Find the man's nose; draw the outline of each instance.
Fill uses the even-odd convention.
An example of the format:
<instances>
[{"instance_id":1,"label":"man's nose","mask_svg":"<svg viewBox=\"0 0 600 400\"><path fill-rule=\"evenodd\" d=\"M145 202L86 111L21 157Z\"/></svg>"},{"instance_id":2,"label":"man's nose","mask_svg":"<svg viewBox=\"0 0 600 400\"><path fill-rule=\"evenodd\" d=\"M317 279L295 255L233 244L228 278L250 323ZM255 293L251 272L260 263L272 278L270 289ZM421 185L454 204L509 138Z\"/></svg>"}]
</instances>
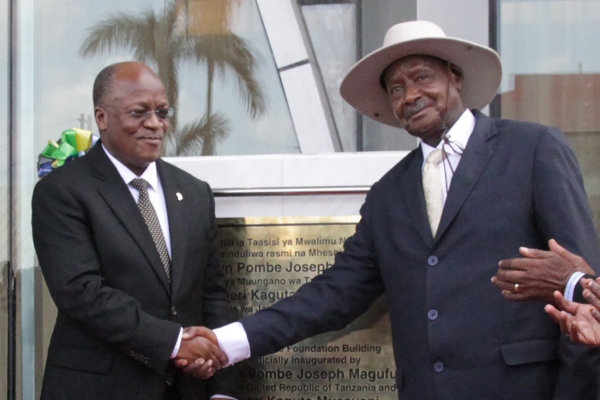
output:
<instances>
[{"instance_id":1,"label":"man's nose","mask_svg":"<svg viewBox=\"0 0 600 400\"><path fill-rule=\"evenodd\" d=\"M409 103L410 104L414 103L417 99L421 97L422 94L420 89L415 85L409 83L409 84L406 85L405 92L405 103Z\"/></svg>"},{"instance_id":2,"label":"man's nose","mask_svg":"<svg viewBox=\"0 0 600 400\"><path fill-rule=\"evenodd\" d=\"M162 124L162 120L157 116L155 110L152 110L149 114L148 118L143 122L143 126L147 128L147 129L151 129L156 130L160 128Z\"/></svg>"}]
</instances>

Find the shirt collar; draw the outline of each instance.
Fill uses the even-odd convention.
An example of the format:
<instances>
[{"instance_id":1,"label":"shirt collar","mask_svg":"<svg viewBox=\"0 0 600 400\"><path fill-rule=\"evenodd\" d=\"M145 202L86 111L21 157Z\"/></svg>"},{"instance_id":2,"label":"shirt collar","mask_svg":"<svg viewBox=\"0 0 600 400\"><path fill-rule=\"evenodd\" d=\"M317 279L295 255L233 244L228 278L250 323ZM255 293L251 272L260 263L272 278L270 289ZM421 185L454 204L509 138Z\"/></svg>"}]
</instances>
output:
<instances>
[{"instance_id":1,"label":"shirt collar","mask_svg":"<svg viewBox=\"0 0 600 400\"><path fill-rule=\"evenodd\" d=\"M460 144L464 150L474 129L476 120L472 112L467 108L450 129L447 134L447 136L451 141ZM441 149L443 145L443 141L441 141L436 148L433 147L421 142L421 147L425 161L428 155L435 149ZM456 153L451 146L446 146L445 150L448 154L452 154L456 155Z\"/></svg>"},{"instance_id":2,"label":"shirt collar","mask_svg":"<svg viewBox=\"0 0 600 400\"><path fill-rule=\"evenodd\" d=\"M102 148L110 160L116 168L119 174L127 185L134 179L138 177L138 176L122 163L113 156L112 156L102 143ZM151 162L148 166L144 172L139 177L147 181L152 188L156 191L158 187L158 175L156 166L156 162Z\"/></svg>"}]
</instances>

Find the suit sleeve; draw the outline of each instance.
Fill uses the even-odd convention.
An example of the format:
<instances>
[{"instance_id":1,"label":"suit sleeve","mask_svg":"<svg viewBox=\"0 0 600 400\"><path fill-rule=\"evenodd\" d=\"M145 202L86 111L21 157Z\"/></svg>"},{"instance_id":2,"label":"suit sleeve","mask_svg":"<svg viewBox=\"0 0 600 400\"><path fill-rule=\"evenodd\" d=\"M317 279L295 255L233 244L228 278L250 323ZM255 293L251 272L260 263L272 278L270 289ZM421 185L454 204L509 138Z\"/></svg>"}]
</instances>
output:
<instances>
[{"instance_id":1,"label":"suit sleeve","mask_svg":"<svg viewBox=\"0 0 600 400\"><path fill-rule=\"evenodd\" d=\"M533 185L534 189L535 219L542 236L546 241L553 238L570 251L585 258L596 272L600 271L600 255L597 238L593 224L591 211L583 185L583 181L575 155L567 144L563 134L556 129L549 128L548 132L542 134L537 145L534 163ZM565 337L561 337L559 347L561 366L554 399L597 399L599 392L599 376L600 354L598 350L589 349L572 343Z\"/></svg>"},{"instance_id":2,"label":"suit sleeve","mask_svg":"<svg viewBox=\"0 0 600 400\"><path fill-rule=\"evenodd\" d=\"M178 337L180 329L179 324L154 317L143 311L136 299L120 291L105 285L90 223L82 207L61 181L49 175L35 186L32 202L32 227L34 244L42 271L50 292L60 314L75 321L103 341L115 346L134 359L159 373L164 372Z\"/></svg>"},{"instance_id":3,"label":"suit sleeve","mask_svg":"<svg viewBox=\"0 0 600 400\"><path fill-rule=\"evenodd\" d=\"M355 234L344 242L344 251L336 254L334 265L322 274L300 287L294 295L278 302L272 306L240 321L247 333L252 357L265 355L279 350L284 347L323 332L339 330L366 311L371 304L383 293L383 284L376 261L370 234L367 200L361 209L362 218L357 226Z\"/></svg>"}]
</instances>

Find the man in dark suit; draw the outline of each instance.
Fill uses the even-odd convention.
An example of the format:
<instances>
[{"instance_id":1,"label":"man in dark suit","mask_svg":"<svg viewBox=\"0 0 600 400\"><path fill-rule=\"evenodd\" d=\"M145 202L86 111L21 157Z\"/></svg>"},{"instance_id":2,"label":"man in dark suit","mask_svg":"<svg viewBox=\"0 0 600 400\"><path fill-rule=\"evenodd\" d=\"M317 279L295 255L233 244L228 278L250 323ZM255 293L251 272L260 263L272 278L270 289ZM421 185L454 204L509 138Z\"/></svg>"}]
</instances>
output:
<instances>
[{"instance_id":1,"label":"man in dark suit","mask_svg":"<svg viewBox=\"0 0 600 400\"><path fill-rule=\"evenodd\" d=\"M187 360L206 359L201 376L207 377L227 359L216 346L200 336L187 341L182 328L197 325L218 326L228 322L226 291L215 244L216 230L213 196L208 185L160 159L160 153L172 113L160 78L142 62L126 62L109 66L99 74L94 85L95 118L102 138L87 154L54 171L36 185L33 197L33 237L40 265L50 292L58 308L58 315L50 343L41 399L193 399L228 398L235 395L237 384L234 370L223 371L204 381L185 375L175 368L171 359L177 357Z\"/></svg>"},{"instance_id":2,"label":"man in dark suit","mask_svg":"<svg viewBox=\"0 0 600 400\"><path fill-rule=\"evenodd\" d=\"M501 77L501 65L498 55L488 47L446 36L439 27L423 20L397 24L388 31L383 47L357 62L341 84L341 95L358 111L385 124L400 127L422 140L420 145L373 185L367 196L355 234L345 242L344 251L336 255L335 265L300 288L294 295L229 326L214 330L218 341L231 362L269 353L316 334L345 327L383 293L390 313L399 399L409 400L459 399L488 400L597 399L600 394L598 383L598 353L569 342L556 324L547 317L541 302L510 302L490 283L500 260L517 256L519 247L543 248L551 237L594 263L593 268L598 270L599 253L590 211L577 163L560 130L531 123L491 119L480 112L497 93Z\"/></svg>"}]
</instances>

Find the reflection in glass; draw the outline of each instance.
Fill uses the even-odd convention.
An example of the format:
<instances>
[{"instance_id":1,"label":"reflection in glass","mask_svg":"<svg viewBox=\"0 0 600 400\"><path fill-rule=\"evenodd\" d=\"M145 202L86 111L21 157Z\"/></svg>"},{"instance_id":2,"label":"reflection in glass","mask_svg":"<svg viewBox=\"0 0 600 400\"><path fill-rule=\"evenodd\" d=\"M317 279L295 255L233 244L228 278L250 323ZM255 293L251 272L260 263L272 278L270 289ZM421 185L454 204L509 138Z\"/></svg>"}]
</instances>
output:
<instances>
[{"instance_id":1,"label":"reflection in glass","mask_svg":"<svg viewBox=\"0 0 600 400\"><path fill-rule=\"evenodd\" d=\"M111 50L116 47L129 48L134 54L136 59L156 66L159 75L165 84L170 104L176 109L179 98L179 82L178 71L180 62L190 60L206 65L207 74L206 107L204 115L199 119L179 128L177 116L171 117L171 129L166 154L170 155L197 154L200 148L202 155L213 155L216 143L226 138L229 133L227 117L223 113L213 112L212 101L215 69L223 73L226 69L232 71L236 75L240 97L245 101L248 113L253 119L265 112L264 96L254 76L256 62L245 41L229 30L229 11L232 1L218 0L225 12L219 13L220 18L211 27L216 28L212 33L190 34L187 28L190 19L182 19L180 15L187 16L189 8L176 7L176 3L171 3L158 13L150 9L144 12L140 16L121 13L109 17L93 25L81 48L81 52L84 57ZM195 12L201 16L211 11L215 1L193 2ZM197 22L201 24L204 18L200 18ZM199 31L194 25L193 31Z\"/></svg>"},{"instance_id":2,"label":"reflection in glass","mask_svg":"<svg viewBox=\"0 0 600 400\"><path fill-rule=\"evenodd\" d=\"M344 152L356 151L357 147L356 138L356 114L353 108L342 99L339 93L339 87L344 76L357 60L356 37L356 6L352 4L324 4L320 5L303 6L302 11L311 41L320 69L342 147Z\"/></svg>"},{"instance_id":3,"label":"reflection in glass","mask_svg":"<svg viewBox=\"0 0 600 400\"><path fill-rule=\"evenodd\" d=\"M37 147L41 148L48 139L56 139L62 130L73 127L97 129L92 121L91 87L95 76L103 66L115 62L136 59L146 62L157 71L165 83L169 99L176 112L165 148L165 155L185 155L298 153L298 146L290 116L254 0L179 0L173 1L107 0L99 10L86 3L64 3L54 0L47 2L37 1L36 32L43 32L36 35L36 92L41 96L35 100L40 113L37 117L39 141ZM54 23L61 20L60 27Z\"/></svg>"},{"instance_id":4,"label":"reflection in glass","mask_svg":"<svg viewBox=\"0 0 600 400\"><path fill-rule=\"evenodd\" d=\"M35 93L36 149L42 149L49 139L56 140L64 129L76 127L97 131L93 118L91 91L93 80L101 68L111 63L134 59L143 60L158 72L165 81L172 104L177 110L164 155L226 155L299 153L300 149L286 98L256 0L109 0L96 4L57 0L33 0L35 4ZM353 111L340 98L338 92L339 82L357 57L378 48L388 27L415 11L396 0L382 0L374 3L355 0L323 1L294 0L302 11L296 18L304 18L325 86L335 123L344 151L412 149L417 142L401 131L364 119L364 130Z\"/></svg>"},{"instance_id":5,"label":"reflection in glass","mask_svg":"<svg viewBox=\"0 0 600 400\"><path fill-rule=\"evenodd\" d=\"M597 111L600 107L600 55L597 50L597 39L600 35L600 2L591 0L570 1L564 0L530 1L502 0L499 5L500 23L499 41L504 70L502 86L501 109L502 117L535 122L558 127L564 131L581 165L586 188L595 217L596 228L600 225L600 115Z\"/></svg>"}]
</instances>

